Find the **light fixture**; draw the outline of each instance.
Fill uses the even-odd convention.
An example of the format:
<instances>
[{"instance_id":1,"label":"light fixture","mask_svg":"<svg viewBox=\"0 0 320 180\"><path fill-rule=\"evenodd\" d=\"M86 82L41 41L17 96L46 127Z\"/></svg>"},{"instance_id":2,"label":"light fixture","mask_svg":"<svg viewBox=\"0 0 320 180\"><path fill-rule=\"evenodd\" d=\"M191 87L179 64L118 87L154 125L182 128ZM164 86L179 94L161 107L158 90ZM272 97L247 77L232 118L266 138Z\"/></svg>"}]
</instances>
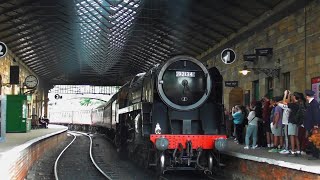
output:
<instances>
[{"instance_id":1,"label":"light fixture","mask_svg":"<svg viewBox=\"0 0 320 180\"><path fill-rule=\"evenodd\" d=\"M268 68L249 68L245 65L243 69L238 72L244 75L248 75L247 74L252 71L249 70L251 70L257 73L263 73L267 75L269 77L274 77L279 78L280 72L280 68L274 68L276 69Z\"/></svg>"},{"instance_id":2,"label":"light fixture","mask_svg":"<svg viewBox=\"0 0 320 180\"><path fill-rule=\"evenodd\" d=\"M242 75L246 75L250 72L252 71L249 71L246 65L245 65L243 69L238 72L242 74Z\"/></svg>"}]
</instances>

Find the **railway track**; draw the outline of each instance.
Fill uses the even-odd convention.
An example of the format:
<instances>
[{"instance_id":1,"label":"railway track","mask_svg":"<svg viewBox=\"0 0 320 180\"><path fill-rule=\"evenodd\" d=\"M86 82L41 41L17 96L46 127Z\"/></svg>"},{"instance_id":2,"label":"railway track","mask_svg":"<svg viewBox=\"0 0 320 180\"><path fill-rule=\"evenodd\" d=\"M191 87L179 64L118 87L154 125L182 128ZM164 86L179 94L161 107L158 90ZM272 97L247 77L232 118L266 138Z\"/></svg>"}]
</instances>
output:
<instances>
[{"instance_id":1,"label":"railway track","mask_svg":"<svg viewBox=\"0 0 320 180\"><path fill-rule=\"evenodd\" d=\"M74 137L70 144L63 150L57 158L54 165L54 174L56 180L71 179L96 179L94 180L102 179L106 179L111 180L116 179L113 172L108 172L104 171L100 168L99 161L98 163L94 160L92 150L92 138L88 135L84 133L76 132L70 132L68 133L74 136Z\"/></svg>"},{"instance_id":2,"label":"railway track","mask_svg":"<svg viewBox=\"0 0 320 180\"><path fill-rule=\"evenodd\" d=\"M97 180L101 179L116 180L142 179L155 180L161 179L162 180L191 180L196 179L201 180L220 179L224 179L226 178L221 178L214 175L208 176L201 173L180 171L174 172L168 172L160 177L156 175L155 171L151 169L146 170L130 160L120 158L113 145L103 136L96 135L92 136L82 133L72 131L68 133L73 136L73 140L67 146L60 154L57 158L54 164L54 175L56 180L73 179L77 180L88 179Z\"/></svg>"}]
</instances>

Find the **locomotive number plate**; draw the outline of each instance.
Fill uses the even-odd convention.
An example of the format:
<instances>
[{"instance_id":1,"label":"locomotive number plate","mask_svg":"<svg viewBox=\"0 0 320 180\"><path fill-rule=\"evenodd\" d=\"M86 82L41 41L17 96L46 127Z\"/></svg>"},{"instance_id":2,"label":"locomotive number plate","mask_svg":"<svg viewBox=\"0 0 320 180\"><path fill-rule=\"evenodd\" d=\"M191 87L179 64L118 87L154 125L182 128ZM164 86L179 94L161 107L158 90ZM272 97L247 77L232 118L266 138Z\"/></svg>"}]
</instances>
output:
<instances>
[{"instance_id":1,"label":"locomotive number plate","mask_svg":"<svg viewBox=\"0 0 320 180\"><path fill-rule=\"evenodd\" d=\"M176 71L176 77L195 77L195 72L190 72L180 71Z\"/></svg>"}]
</instances>

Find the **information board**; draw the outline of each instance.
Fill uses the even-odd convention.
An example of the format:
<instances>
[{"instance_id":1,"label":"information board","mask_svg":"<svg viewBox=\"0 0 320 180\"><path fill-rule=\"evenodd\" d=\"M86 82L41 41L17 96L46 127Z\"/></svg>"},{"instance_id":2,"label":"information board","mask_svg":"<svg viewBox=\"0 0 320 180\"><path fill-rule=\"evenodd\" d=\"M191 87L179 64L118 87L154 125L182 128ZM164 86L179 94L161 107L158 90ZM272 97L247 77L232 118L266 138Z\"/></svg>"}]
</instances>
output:
<instances>
[{"instance_id":1,"label":"information board","mask_svg":"<svg viewBox=\"0 0 320 180\"><path fill-rule=\"evenodd\" d=\"M320 102L320 77L315 77L311 79L311 83L312 89L315 93L314 98L316 100L319 102Z\"/></svg>"}]
</instances>

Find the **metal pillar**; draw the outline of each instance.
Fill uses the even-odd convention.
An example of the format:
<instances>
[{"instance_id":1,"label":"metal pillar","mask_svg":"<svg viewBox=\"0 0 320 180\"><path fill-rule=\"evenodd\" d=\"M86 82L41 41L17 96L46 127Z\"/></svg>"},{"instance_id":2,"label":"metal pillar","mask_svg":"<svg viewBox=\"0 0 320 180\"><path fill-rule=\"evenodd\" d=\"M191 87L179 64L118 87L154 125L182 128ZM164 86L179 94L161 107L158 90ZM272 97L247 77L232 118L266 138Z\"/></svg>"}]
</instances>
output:
<instances>
[{"instance_id":1,"label":"metal pillar","mask_svg":"<svg viewBox=\"0 0 320 180\"><path fill-rule=\"evenodd\" d=\"M43 98L44 96L43 102L44 100L43 108L44 112L43 113L44 117L48 117L48 100L49 102L48 94L48 90L49 92L48 88L44 88L43 91Z\"/></svg>"}]
</instances>

